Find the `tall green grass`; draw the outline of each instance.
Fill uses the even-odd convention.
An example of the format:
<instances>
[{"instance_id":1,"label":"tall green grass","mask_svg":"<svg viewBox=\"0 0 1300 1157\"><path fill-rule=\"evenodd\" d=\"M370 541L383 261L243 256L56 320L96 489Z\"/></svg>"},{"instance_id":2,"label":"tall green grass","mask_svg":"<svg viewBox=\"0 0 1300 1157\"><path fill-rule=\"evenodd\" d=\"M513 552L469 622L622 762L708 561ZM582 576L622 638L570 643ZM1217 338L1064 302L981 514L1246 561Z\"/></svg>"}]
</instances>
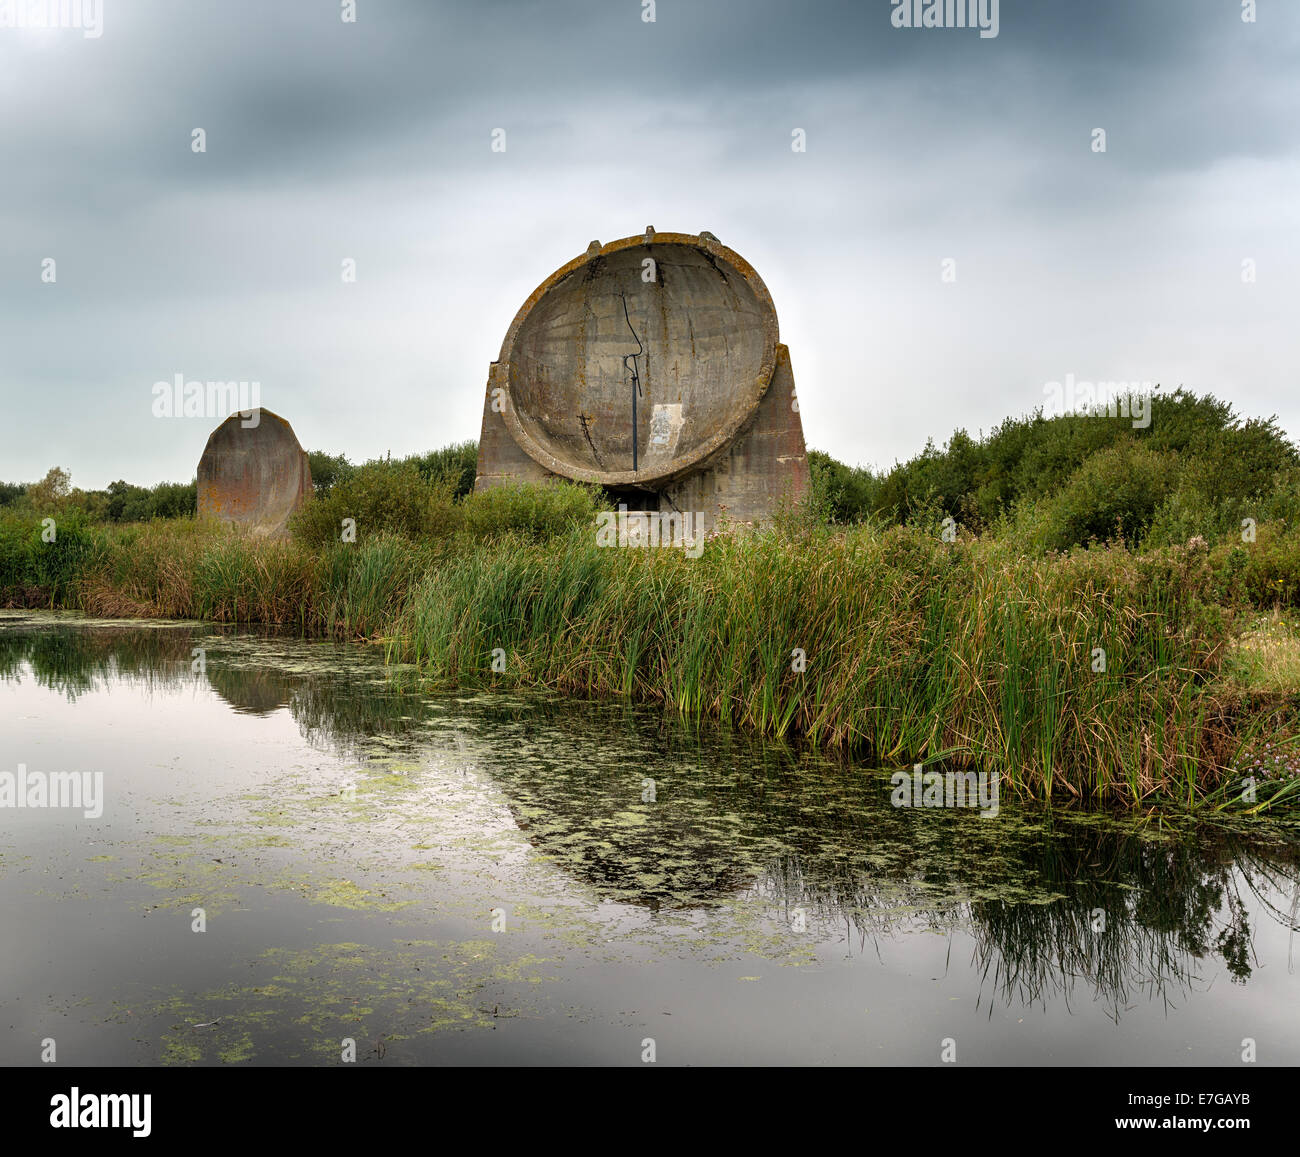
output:
<instances>
[{"instance_id":1,"label":"tall green grass","mask_svg":"<svg viewBox=\"0 0 1300 1157\"><path fill-rule=\"evenodd\" d=\"M713 717L775 735L800 734L816 742L845 746L881 763L948 758L997 771L1023 792L1143 801L1154 794L1203 790L1226 774L1224 738L1208 726L1210 689L1230 634L1227 618L1213 602L1214 574L1203 551L1180 551L1145 559L1118 548L1033 560L1015 557L988 543L942 543L913 529L798 537L758 534L713 541L696 561L676 551L599 549L590 535L572 537L558 550L517 540L449 555L414 587L392 630L391 656L418 664L433 681L545 685L563 691L657 701L687 716Z\"/></svg>"},{"instance_id":2,"label":"tall green grass","mask_svg":"<svg viewBox=\"0 0 1300 1157\"><path fill-rule=\"evenodd\" d=\"M1196 546L1138 555L1121 546L1030 558L991 538L947 543L925 530L907 527L758 532L710 540L699 559L677 550L600 549L590 526L541 540L511 530L514 504L495 520L491 535L418 542L384 533L363 534L358 543L263 542L189 520L68 533L67 554L36 555L31 529L0 524L0 576L29 604L74 606L98 615L193 617L225 622L278 624L338 638L385 639L391 659L414 664L432 685L546 686L567 693L654 702L675 713L844 748L884 766L945 759L995 772L1022 794L1141 804L1157 797L1187 803L1223 797L1248 720L1221 680L1222 659L1235 632L1233 608L1252 594L1227 557Z\"/></svg>"}]
</instances>

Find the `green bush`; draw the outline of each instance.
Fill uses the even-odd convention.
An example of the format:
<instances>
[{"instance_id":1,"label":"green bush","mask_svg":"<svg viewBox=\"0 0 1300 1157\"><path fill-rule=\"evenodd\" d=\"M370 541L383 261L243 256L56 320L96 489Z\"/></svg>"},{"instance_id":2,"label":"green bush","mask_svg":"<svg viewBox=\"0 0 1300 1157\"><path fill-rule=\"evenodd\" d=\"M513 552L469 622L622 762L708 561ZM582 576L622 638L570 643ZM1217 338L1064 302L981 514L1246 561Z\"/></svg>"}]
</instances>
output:
<instances>
[{"instance_id":1,"label":"green bush","mask_svg":"<svg viewBox=\"0 0 1300 1157\"><path fill-rule=\"evenodd\" d=\"M477 538L493 538L511 534L538 541L566 534L579 527L595 525L596 514L606 506L598 489L567 481L558 481L551 483L501 486L470 494L461 505L466 531Z\"/></svg>"},{"instance_id":2,"label":"green bush","mask_svg":"<svg viewBox=\"0 0 1300 1157\"><path fill-rule=\"evenodd\" d=\"M94 533L74 514L58 517L50 531L54 537L47 542L46 527L39 523L28 532L26 582L48 596L52 605L66 599L74 586L90 567L96 546Z\"/></svg>"},{"instance_id":3,"label":"green bush","mask_svg":"<svg viewBox=\"0 0 1300 1157\"><path fill-rule=\"evenodd\" d=\"M351 474L355 469L344 454L330 455L322 451L310 451L308 455L309 466L315 495L320 496L328 494L335 483Z\"/></svg>"},{"instance_id":4,"label":"green bush","mask_svg":"<svg viewBox=\"0 0 1300 1157\"><path fill-rule=\"evenodd\" d=\"M413 539L443 538L455 532L460 522L460 510L453 504L451 486L445 483L431 484L424 479L415 465L408 461L375 460L364 464L337 481L325 495L312 497L291 521L292 533L312 546L340 540L345 518L354 520L358 540L381 532Z\"/></svg>"},{"instance_id":5,"label":"green bush","mask_svg":"<svg viewBox=\"0 0 1300 1157\"><path fill-rule=\"evenodd\" d=\"M840 524L858 523L870 516L875 506L881 483L870 471L857 467L850 467L821 451L809 450L807 455L812 487L810 506L823 521Z\"/></svg>"},{"instance_id":6,"label":"green bush","mask_svg":"<svg viewBox=\"0 0 1300 1157\"><path fill-rule=\"evenodd\" d=\"M1021 506L1011 537L1027 549L1064 551L1094 541L1115 541L1135 546L1145 535L1159 509L1176 485L1178 462L1175 454L1150 449L1132 440L1123 440L1090 456L1055 494Z\"/></svg>"},{"instance_id":7,"label":"green bush","mask_svg":"<svg viewBox=\"0 0 1300 1157\"><path fill-rule=\"evenodd\" d=\"M30 574L29 551L30 521L7 513L0 521L0 604L4 601L7 594L26 584Z\"/></svg>"},{"instance_id":8,"label":"green bush","mask_svg":"<svg viewBox=\"0 0 1300 1157\"><path fill-rule=\"evenodd\" d=\"M1232 500L1260 505L1257 521L1293 516L1300 498L1299 455L1273 418L1240 420L1229 403L1181 389L1165 393L1151 394L1148 425L1134 429L1132 418L1103 411L1046 417L1041 410L1024 417L1006 419L988 435L975 439L958 429L942 451L930 441L919 455L888 470L875 483L874 509L884 517L901 522L912 520L918 505L937 500L945 513L975 532L991 528L1013 513L1019 516L1079 481L1078 474L1093 456L1125 443L1137 442L1152 452L1176 454L1178 504L1163 517L1152 517L1160 541L1183 542L1197 534L1210 538L1217 527L1231 523ZM1110 537L1114 528L1108 525L1098 537ZM1097 527L1085 529L1084 541Z\"/></svg>"},{"instance_id":9,"label":"green bush","mask_svg":"<svg viewBox=\"0 0 1300 1157\"><path fill-rule=\"evenodd\" d=\"M34 593L51 605L75 603L75 588L102 555L102 535L91 526L79 510L65 505L61 510L38 517L34 515L8 514L0 522L0 603L14 601L24 606ZM47 529L44 518L53 518L53 525Z\"/></svg>"},{"instance_id":10,"label":"green bush","mask_svg":"<svg viewBox=\"0 0 1300 1157\"><path fill-rule=\"evenodd\" d=\"M1266 524L1257 527L1255 543L1237 543L1232 550L1245 552L1245 561L1240 570L1245 595L1256 607L1300 607L1300 533L1285 531L1277 525Z\"/></svg>"},{"instance_id":11,"label":"green bush","mask_svg":"<svg viewBox=\"0 0 1300 1157\"><path fill-rule=\"evenodd\" d=\"M424 478L432 483L451 482L454 497L459 500L469 495L473 490L477 474L478 446L476 441L471 440L449 445L438 450L408 459L415 464Z\"/></svg>"},{"instance_id":12,"label":"green bush","mask_svg":"<svg viewBox=\"0 0 1300 1157\"><path fill-rule=\"evenodd\" d=\"M103 496L105 500L103 507L86 500L79 503L93 519L101 517L114 522L143 522L158 518L194 517L197 507L197 483L159 483L150 488L133 485L120 479L109 484L106 491L89 493L87 500Z\"/></svg>"},{"instance_id":13,"label":"green bush","mask_svg":"<svg viewBox=\"0 0 1300 1157\"><path fill-rule=\"evenodd\" d=\"M160 518L194 517L197 511L197 481L186 483L159 483L150 490L149 518Z\"/></svg>"},{"instance_id":14,"label":"green bush","mask_svg":"<svg viewBox=\"0 0 1300 1157\"><path fill-rule=\"evenodd\" d=\"M1227 498L1216 501L1189 487L1182 487L1167 497L1156 512L1143 540L1144 550L1182 545L1199 536L1212 544L1239 539L1242 518L1255 516L1258 512L1257 504L1241 498Z\"/></svg>"}]
</instances>

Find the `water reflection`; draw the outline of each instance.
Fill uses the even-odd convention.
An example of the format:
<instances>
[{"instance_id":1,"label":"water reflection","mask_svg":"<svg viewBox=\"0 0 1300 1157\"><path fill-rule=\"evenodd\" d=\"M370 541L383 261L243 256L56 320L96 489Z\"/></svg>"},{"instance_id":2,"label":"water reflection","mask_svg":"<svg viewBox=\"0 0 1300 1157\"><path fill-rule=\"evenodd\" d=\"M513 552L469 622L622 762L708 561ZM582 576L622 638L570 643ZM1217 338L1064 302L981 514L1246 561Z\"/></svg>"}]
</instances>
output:
<instances>
[{"instance_id":1,"label":"water reflection","mask_svg":"<svg viewBox=\"0 0 1300 1157\"><path fill-rule=\"evenodd\" d=\"M289 705L299 680L275 671L248 671L217 667L206 671L208 681L217 695L239 713L260 716L266 716Z\"/></svg>"},{"instance_id":2,"label":"water reflection","mask_svg":"<svg viewBox=\"0 0 1300 1157\"><path fill-rule=\"evenodd\" d=\"M1177 834L1087 815L1026 813L1005 805L996 820L965 813L892 809L882 774L712 728L701 734L648 711L531 697L423 695L388 676L372 651L193 626L31 622L0 616L0 680L33 680L72 699L119 680L151 686L207 685L236 712L264 715L287 709L310 743L347 754L378 736L413 757L468 762L489 775L531 847L597 897L662 912L687 912L748 899L780 920L864 951L906 930L966 931L974 942L974 967L990 1006L1100 999L1115 1018L1137 998L1176 1001L1218 960L1235 983L1247 984L1254 968L1252 918L1295 931L1300 895L1300 848L1282 825L1182 827Z\"/></svg>"}]
</instances>

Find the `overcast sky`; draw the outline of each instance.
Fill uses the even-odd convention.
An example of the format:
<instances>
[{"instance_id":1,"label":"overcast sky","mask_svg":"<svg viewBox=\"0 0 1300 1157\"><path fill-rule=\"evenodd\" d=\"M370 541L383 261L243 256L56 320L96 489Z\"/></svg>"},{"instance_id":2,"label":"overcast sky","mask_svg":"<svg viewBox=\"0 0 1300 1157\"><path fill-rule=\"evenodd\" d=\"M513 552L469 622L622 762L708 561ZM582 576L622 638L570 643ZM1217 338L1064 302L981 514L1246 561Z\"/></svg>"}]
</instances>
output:
<instances>
[{"instance_id":1,"label":"overcast sky","mask_svg":"<svg viewBox=\"0 0 1300 1157\"><path fill-rule=\"evenodd\" d=\"M153 383L174 378L260 381L262 404L289 419L305 447L365 457L419 452L478 435L487 370L516 311L537 283L588 246L643 231L712 232L752 263L770 289L793 364L808 444L852 463L884 467L963 427L973 435L1045 402L1045 383L1066 378L1147 381L1213 393L1300 436L1300 2L1259 0L1257 22L1243 23L1241 0L1001 0L996 38L971 29L895 29L890 0L659 0L651 24L640 0L357 0L355 23L343 23L338 0L104 0L102 31L0 29L0 480L34 480L58 463L83 487L190 479L215 420L154 418ZM343 259L356 260L356 283L342 281ZM206 131L206 153L193 152L193 129Z\"/></svg>"}]
</instances>

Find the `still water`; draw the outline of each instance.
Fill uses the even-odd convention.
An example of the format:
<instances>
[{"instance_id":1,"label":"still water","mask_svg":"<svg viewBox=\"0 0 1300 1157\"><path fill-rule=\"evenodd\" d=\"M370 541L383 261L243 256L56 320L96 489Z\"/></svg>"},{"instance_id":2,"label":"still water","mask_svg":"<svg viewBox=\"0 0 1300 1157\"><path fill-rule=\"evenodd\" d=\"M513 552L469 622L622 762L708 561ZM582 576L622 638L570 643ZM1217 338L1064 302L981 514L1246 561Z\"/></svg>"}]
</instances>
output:
<instances>
[{"instance_id":1,"label":"still water","mask_svg":"<svg viewBox=\"0 0 1300 1157\"><path fill-rule=\"evenodd\" d=\"M938 1064L945 1040L961 1064L1240 1065L1243 1038L1255 1039L1259 1065L1300 1064L1300 991L1295 942L1300 893L1300 826L1273 821L1193 826L1019 808L1004 796L999 814L891 807L888 774L712 728L697 732L655 712L534 695L424 692L375 648L296 640L196 624L113 622L52 614L0 611L0 774L102 773L102 816L77 808L0 807L0 1064L37 1065L50 1038L63 1065L335 1064L352 1039L358 1064L526 1063L657 1064Z\"/></svg>"}]
</instances>

